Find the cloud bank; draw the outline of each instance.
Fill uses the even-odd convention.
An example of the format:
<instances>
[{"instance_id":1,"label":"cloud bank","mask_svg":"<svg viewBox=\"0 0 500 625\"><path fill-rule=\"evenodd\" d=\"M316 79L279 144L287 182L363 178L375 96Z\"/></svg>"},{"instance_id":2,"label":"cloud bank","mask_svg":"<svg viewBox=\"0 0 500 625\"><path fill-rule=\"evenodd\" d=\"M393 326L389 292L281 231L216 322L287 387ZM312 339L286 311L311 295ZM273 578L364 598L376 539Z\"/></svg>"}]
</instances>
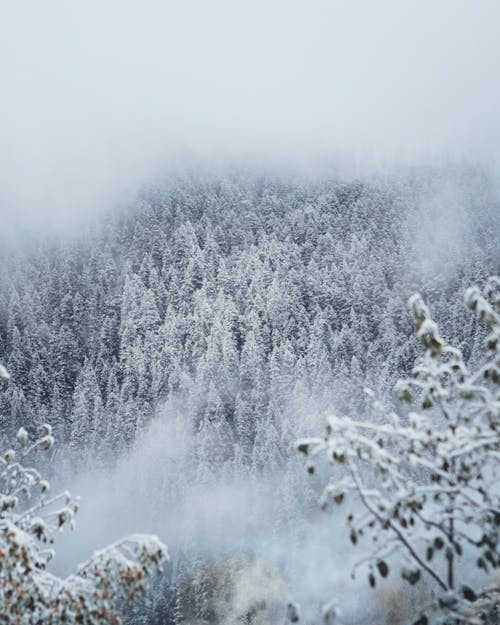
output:
<instances>
[{"instance_id":1,"label":"cloud bank","mask_svg":"<svg viewBox=\"0 0 500 625\"><path fill-rule=\"evenodd\" d=\"M450 160L480 161L492 167L497 165L500 130L500 74L495 70L500 51L497 33L500 5L493 0L474 3L465 0L353 2L334 0L175 1L171 0L89 0L79 3L28 0L2 6L0 25L0 74L2 78L0 169L0 215L2 226L25 221L46 227L51 222L72 223L78 215L88 215L126 199L141 184L169 170L198 163L206 165L245 164L317 168L343 165L383 169L396 164L437 163Z\"/></svg>"}]
</instances>

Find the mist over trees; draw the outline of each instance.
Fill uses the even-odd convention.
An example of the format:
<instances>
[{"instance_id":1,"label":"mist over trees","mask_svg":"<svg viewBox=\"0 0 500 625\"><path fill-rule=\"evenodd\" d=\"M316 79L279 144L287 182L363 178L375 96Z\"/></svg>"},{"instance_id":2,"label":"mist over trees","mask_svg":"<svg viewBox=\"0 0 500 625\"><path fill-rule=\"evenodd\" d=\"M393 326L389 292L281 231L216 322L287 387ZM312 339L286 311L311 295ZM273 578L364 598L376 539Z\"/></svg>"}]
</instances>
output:
<instances>
[{"instance_id":1,"label":"mist over trees","mask_svg":"<svg viewBox=\"0 0 500 625\"><path fill-rule=\"evenodd\" d=\"M436 182L409 177L397 184L375 183L295 182L237 176L182 180L163 188L148 189L127 213L115 213L70 241L43 241L4 254L0 279L0 354L13 379L1 399L2 435L10 435L27 422L33 427L50 420L58 438L74 448L109 458L109 451L128 447L168 396L184 396L194 427L237 442L244 462L258 464L270 456L269 446L283 453L298 432L290 410L294 403L314 398L316 404L330 410L333 397L337 409L363 413L365 400L356 380L386 393L399 373L407 371L416 353L404 300L416 286L428 293L438 316L445 318L446 330L463 342L466 358L474 348L475 322L462 313L455 296L477 277L495 269L498 259L488 255L484 229L468 233L468 259L455 257L437 268L442 277L434 280L419 277L419 251L410 251L418 223L433 236L434 223L422 219L418 202L432 193Z\"/></svg>"},{"instance_id":2,"label":"mist over trees","mask_svg":"<svg viewBox=\"0 0 500 625\"><path fill-rule=\"evenodd\" d=\"M110 213L64 240L47 237L2 247L0 269L0 361L11 375L0 396L1 433L5 443L23 426L32 434L45 422L52 423L66 472L113 466L119 459L131 458L113 477L147 521L172 548L170 567L147 609L142 605L132 619L163 623L168 590L217 558L251 556L270 559L297 591L306 562L304 535L310 530L320 488L305 472L293 448L298 437L314 435L332 412L370 419L370 402L363 390L368 386L390 405L396 378L409 373L419 351L405 301L418 288L429 303L446 337L453 337L467 364L478 359L485 331L461 304L466 287L499 271L499 218L490 181L478 170L442 172L417 171L398 178L364 180L291 179L246 174L186 176L145 190L132 205ZM235 527L213 528L220 519L201 494L206 489L219 503L234 495L237 510L224 513ZM152 467L148 465L136 443L148 431ZM174 510L168 529L153 524ZM164 436L155 449L150 439Z\"/></svg>"}]
</instances>

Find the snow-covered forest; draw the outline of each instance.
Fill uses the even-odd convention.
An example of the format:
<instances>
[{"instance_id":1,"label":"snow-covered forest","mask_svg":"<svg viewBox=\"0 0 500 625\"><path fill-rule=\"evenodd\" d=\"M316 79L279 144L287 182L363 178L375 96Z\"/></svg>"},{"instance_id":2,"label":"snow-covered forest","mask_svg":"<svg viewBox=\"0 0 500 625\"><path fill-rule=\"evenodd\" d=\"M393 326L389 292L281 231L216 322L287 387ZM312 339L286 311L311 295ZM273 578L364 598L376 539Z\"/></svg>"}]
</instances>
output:
<instances>
[{"instance_id":1,"label":"snow-covered forest","mask_svg":"<svg viewBox=\"0 0 500 625\"><path fill-rule=\"evenodd\" d=\"M1 262L0 339L2 358L13 379L1 399L2 435L9 436L27 422L34 427L50 420L59 439L82 454L83 448L109 459L109 450L124 449L150 421L157 407L173 396L184 396L189 419L197 429L221 427L221 437L234 437L246 462L259 463L272 447L283 454L298 433L293 410L312 401L328 410L333 400L337 409L363 413L363 395L359 382L385 393L415 359L415 345L405 299L416 289L424 291L448 334L463 343L467 356L474 347L475 326L462 309L460 296L466 286L498 270L498 217L493 207L488 213L488 180L475 172L459 172L479 196L462 198L464 212L447 223L445 204L426 211L424 202L443 202L449 178L415 176L388 182L292 182L240 176L178 181L167 188L147 189L125 215L115 213L71 241L49 240L7 251ZM453 227L459 232L434 258L427 243Z\"/></svg>"},{"instance_id":2,"label":"snow-covered forest","mask_svg":"<svg viewBox=\"0 0 500 625\"><path fill-rule=\"evenodd\" d=\"M28 240L2 255L0 327L1 355L12 379L1 395L2 434L7 441L22 426L34 432L43 422L50 422L61 445L57 456L66 476L81 472L111 472L117 482L143 507L142 519L174 547L170 572L149 609L154 618L176 613L163 604L171 586L215 559L230 555L255 555L280 565L297 596L308 599L312 591L299 585L308 548L318 549L302 536L314 526L320 487L306 472L294 449L296 438L317 433L332 411L364 418L368 414L365 387L374 388L379 398L391 402L394 382L410 370L419 351L405 301L417 288L424 294L447 336L463 349L465 359L471 361L485 334L463 307L463 293L469 285L499 271L499 220L490 179L476 170L432 172L415 171L389 180L291 180L245 174L177 178L164 186L147 187L128 209L113 212L69 239ZM240 490L233 503L242 510L228 516L240 529L234 534L197 491L203 488L214 489L214 497L224 497L223 488ZM112 517L117 496L101 501L101 515ZM459 196L462 210L449 220L446 202ZM167 536L161 518L171 513L182 528L166 523L176 536ZM274 497L272 509L248 516L249 507L267 508ZM317 602L328 583L322 582L312 594ZM286 541L297 543L297 553L291 558ZM324 554L314 565L325 566Z\"/></svg>"}]
</instances>

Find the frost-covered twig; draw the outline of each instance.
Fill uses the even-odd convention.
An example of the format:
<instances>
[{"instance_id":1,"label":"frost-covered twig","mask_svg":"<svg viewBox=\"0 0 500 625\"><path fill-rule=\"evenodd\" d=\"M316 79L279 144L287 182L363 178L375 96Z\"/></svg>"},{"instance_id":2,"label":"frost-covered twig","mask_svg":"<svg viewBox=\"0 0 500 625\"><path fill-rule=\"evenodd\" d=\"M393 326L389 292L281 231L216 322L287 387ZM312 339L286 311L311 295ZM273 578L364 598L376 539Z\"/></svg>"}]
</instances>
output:
<instances>
[{"instance_id":1,"label":"frost-covered twig","mask_svg":"<svg viewBox=\"0 0 500 625\"><path fill-rule=\"evenodd\" d=\"M352 543L357 544L362 536L370 533L377 544L355 566L367 566L370 585L375 585L377 571L383 578L389 574L388 559L398 550L412 566L400 568L402 577L413 585L424 573L435 585L433 603L418 622L425 625L431 621L448 625L461 625L479 622L470 607L482 590L457 583L456 575L458 559L468 557L485 572L500 567L500 489L496 480L500 455L500 278L489 279L483 292L476 288L467 290L465 302L489 328L483 360L474 372L466 367L460 351L443 341L427 307L418 294L408 301L415 320L415 332L426 350L424 355L416 364L409 378L397 383L396 391L400 401L417 405L417 410L408 413L408 425L402 425L406 419L390 412L383 423L360 421L347 417L330 417L324 437L304 439L298 443L298 449L308 456L310 468L322 456L339 466L346 476L327 486L323 499L342 504L348 494L357 497L363 511L360 521L354 512L348 518Z\"/></svg>"},{"instance_id":2,"label":"frost-covered twig","mask_svg":"<svg viewBox=\"0 0 500 625\"><path fill-rule=\"evenodd\" d=\"M117 623L120 617L119 602L134 601L146 592L148 579L155 571L159 571L167 556L166 548L155 536L143 535L130 536L96 553L86 562L78 567L75 573L64 579L56 577L46 570L54 554L52 545L58 532L68 526L72 528L78 507L77 502L67 491L48 498L49 485L36 470L25 466L15 458L23 459L33 452L47 450L53 445L50 427L44 425L41 437L30 444L26 430L22 428L17 435L18 449L11 449L0 455L0 589L0 603L1 623L7 625L56 625L60 623L87 625Z\"/></svg>"}]
</instances>

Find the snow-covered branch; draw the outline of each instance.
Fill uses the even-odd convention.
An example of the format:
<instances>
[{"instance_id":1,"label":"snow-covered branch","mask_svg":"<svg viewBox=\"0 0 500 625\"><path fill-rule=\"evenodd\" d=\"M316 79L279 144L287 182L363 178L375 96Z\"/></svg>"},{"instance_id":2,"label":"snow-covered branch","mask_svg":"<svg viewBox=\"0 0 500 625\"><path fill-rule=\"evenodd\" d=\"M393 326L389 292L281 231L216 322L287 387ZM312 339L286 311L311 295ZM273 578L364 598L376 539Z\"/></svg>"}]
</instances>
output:
<instances>
[{"instance_id":1,"label":"snow-covered branch","mask_svg":"<svg viewBox=\"0 0 500 625\"><path fill-rule=\"evenodd\" d=\"M125 601L133 601L145 594L149 577L160 569L167 556L166 548L156 537L147 535L131 536L97 552L66 579L57 578L46 569L54 554L53 546L57 533L68 527L73 527L78 507L77 501L67 492L49 497L49 485L36 470L22 464L29 454L50 449L53 444L50 426L44 425L41 437L30 444L26 430L20 429L17 438L17 449L9 449L0 456L0 602L1 622L7 625L58 624L96 625L102 623L117 623L120 617L119 604Z\"/></svg>"},{"instance_id":2,"label":"snow-covered branch","mask_svg":"<svg viewBox=\"0 0 500 625\"><path fill-rule=\"evenodd\" d=\"M500 490L497 483L498 461L500 457L500 279L491 277L483 290L474 287L466 292L465 303L485 323L489 331L482 360L473 372L466 366L460 350L444 343L426 305L418 294L408 301L415 320L415 332L425 350L423 356L417 361L409 378L397 382L396 393L401 401L415 407L413 411L403 415L389 414L382 424L334 416L328 420L324 437L299 440L298 449L309 457L310 470L321 456L338 466L343 477L330 483L325 489L323 500L341 504L348 495L356 497L362 511L362 522L352 512L347 519L353 545L369 535L373 541L373 547L356 566L367 568L369 583L375 586L377 574L385 578L389 573L388 560L396 553L402 556L401 576L412 585L424 574L433 585L434 601L417 622L422 625L432 622L453 625L478 622L477 612L471 608L482 588L473 589L457 578L457 563L464 556L486 572L499 567Z\"/></svg>"}]
</instances>

